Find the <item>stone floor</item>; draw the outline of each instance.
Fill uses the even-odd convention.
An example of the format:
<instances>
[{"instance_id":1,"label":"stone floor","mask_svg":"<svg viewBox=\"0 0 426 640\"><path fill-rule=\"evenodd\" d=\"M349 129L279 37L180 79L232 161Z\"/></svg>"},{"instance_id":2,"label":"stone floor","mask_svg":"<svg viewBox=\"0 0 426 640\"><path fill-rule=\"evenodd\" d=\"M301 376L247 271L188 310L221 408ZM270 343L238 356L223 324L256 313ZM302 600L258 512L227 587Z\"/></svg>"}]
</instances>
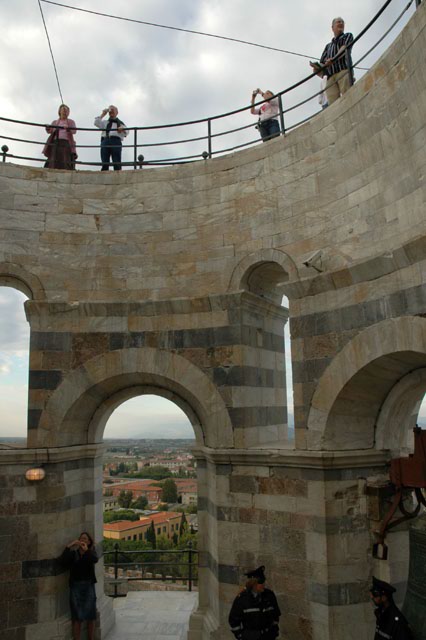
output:
<instances>
[{"instance_id":1,"label":"stone floor","mask_svg":"<svg viewBox=\"0 0 426 640\"><path fill-rule=\"evenodd\" d=\"M113 601L116 615L116 624L114 629L110 631L105 640L155 640L185 640L188 628L188 623L191 612L197 606L198 598L198 592L153 592L129 592L125 598L118 598Z\"/></svg>"}]
</instances>

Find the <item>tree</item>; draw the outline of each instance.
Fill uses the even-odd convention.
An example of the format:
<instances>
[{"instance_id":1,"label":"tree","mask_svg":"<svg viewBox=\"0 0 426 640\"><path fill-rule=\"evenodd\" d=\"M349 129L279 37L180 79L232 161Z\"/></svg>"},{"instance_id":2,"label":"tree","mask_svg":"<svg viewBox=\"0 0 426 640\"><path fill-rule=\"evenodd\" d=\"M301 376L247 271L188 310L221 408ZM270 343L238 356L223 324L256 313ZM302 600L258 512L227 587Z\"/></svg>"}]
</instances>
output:
<instances>
[{"instance_id":1,"label":"tree","mask_svg":"<svg viewBox=\"0 0 426 640\"><path fill-rule=\"evenodd\" d=\"M130 491L122 490L119 495L118 498L118 502L119 506L127 510L130 506L133 498L133 494L132 491Z\"/></svg>"},{"instance_id":2,"label":"tree","mask_svg":"<svg viewBox=\"0 0 426 640\"><path fill-rule=\"evenodd\" d=\"M113 522L119 520L126 520L135 521L139 520L139 516L133 511L124 509L122 510L105 512L103 518L104 523Z\"/></svg>"},{"instance_id":3,"label":"tree","mask_svg":"<svg viewBox=\"0 0 426 640\"><path fill-rule=\"evenodd\" d=\"M169 478L169 479L164 480L162 487L162 492L161 501L169 503L173 503L177 502L178 496L177 489L177 485L173 479Z\"/></svg>"},{"instance_id":4,"label":"tree","mask_svg":"<svg viewBox=\"0 0 426 640\"><path fill-rule=\"evenodd\" d=\"M142 469L137 472L129 474L126 474L126 477L139 478L146 478L159 481L172 476L171 471L167 468L163 466L157 465L152 466L144 465L143 469Z\"/></svg>"},{"instance_id":5,"label":"tree","mask_svg":"<svg viewBox=\"0 0 426 640\"><path fill-rule=\"evenodd\" d=\"M154 523L152 520L151 523L146 533L146 541L150 543L151 544L153 549L156 549L156 535L155 530Z\"/></svg>"},{"instance_id":6,"label":"tree","mask_svg":"<svg viewBox=\"0 0 426 640\"><path fill-rule=\"evenodd\" d=\"M145 510L148 504L148 502L146 496L139 496L136 500L132 502L131 508Z\"/></svg>"},{"instance_id":7,"label":"tree","mask_svg":"<svg viewBox=\"0 0 426 640\"><path fill-rule=\"evenodd\" d=\"M180 523L179 532L179 537L181 537L186 531L188 527L188 524L186 519L185 512L182 513L182 518Z\"/></svg>"}]
</instances>

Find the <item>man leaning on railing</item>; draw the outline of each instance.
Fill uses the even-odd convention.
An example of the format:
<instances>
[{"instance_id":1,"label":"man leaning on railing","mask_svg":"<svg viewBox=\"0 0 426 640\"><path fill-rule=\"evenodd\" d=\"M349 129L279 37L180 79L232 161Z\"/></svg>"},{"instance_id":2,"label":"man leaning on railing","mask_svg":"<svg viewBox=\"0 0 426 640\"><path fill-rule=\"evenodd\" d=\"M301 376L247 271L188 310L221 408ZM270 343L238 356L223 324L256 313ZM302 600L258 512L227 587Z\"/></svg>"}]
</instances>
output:
<instances>
[{"instance_id":1,"label":"man leaning on railing","mask_svg":"<svg viewBox=\"0 0 426 640\"><path fill-rule=\"evenodd\" d=\"M310 61L310 65L318 75L327 77L326 94L329 106L334 102L349 89L352 84L352 72L351 47L354 39L352 33L344 33L345 24L343 18L338 17L333 19L332 24L332 29L334 36L330 43L327 44L320 59L320 63Z\"/></svg>"}]
</instances>

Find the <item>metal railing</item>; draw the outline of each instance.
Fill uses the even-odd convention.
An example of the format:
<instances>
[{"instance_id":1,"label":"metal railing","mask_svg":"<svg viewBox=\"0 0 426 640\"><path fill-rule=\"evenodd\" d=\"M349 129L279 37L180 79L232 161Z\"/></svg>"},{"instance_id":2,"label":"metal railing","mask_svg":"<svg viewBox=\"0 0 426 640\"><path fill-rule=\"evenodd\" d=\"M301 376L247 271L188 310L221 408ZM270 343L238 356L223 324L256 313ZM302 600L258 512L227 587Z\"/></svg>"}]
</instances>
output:
<instances>
[{"instance_id":1,"label":"metal railing","mask_svg":"<svg viewBox=\"0 0 426 640\"><path fill-rule=\"evenodd\" d=\"M187 584L188 591L192 591L192 587L197 580L198 562L198 551L194 548L190 540L187 547L183 549L157 550L144 549L138 550L122 550L117 542L113 550L104 552L104 556L112 556L112 561L104 563L105 569L114 568L114 577L108 583L113 585L112 598L123 597L127 594L118 593L119 585L126 582L135 581L150 581L173 582L180 581ZM156 558L170 554L177 557L178 561L162 560L156 561ZM188 572L186 576L170 574L170 569L180 568L180 573ZM124 572L132 568L141 574L136 576L124 575ZM140 558L132 561L128 558L132 557ZM151 574L151 568L158 572ZM118 574L122 569L123 575ZM152 562L149 557L153 557ZM165 573L166 568L169 573Z\"/></svg>"},{"instance_id":2,"label":"metal railing","mask_svg":"<svg viewBox=\"0 0 426 640\"><path fill-rule=\"evenodd\" d=\"M220 130L223 123L250 111L251 105L206 118L170 124L126 128L133 139L131 144L123 144L123 149L132 149L133 160L121 162L122 166L137 169L146 166L163 166L193 162L201 159L205 160L251 146L259 142L259 137L253 138L252 133L257 124L251 123ZM322 91L316 91L307 97L297 98L297 90L313 79L317 78L316 72L311 74L276 94L279 106L280 135L284 135L309 120L322 110L307 113L306 107L311 101L318 98ZM399 15L374 44L353 64L350 51L346 50L344 54L336 55L335 60L345 55L351 85L354 81L354 70L373 52L400 21L414 2L417 9L422 0L409 0ZM354 39L351 49L359 42L395 0L387 0L376 14ZM34 162L45 162L45 158L10 153L8 145L3 145L1 149L3 163L7 160L22 160ZM31 122L4 117L0 117L0 123L34 127L41 132L45 127L56 128L51 125ZM31 140L19 137L1 134L0 139L28 145L46 145L44 140ZM162 134L175 130L181 131L182 127L191 134L175 139L157 140ZM172 156L155 158L154 155L162 148L174 147L178 145L181 152ZM100 167L102 163L93 161L83 161L79 159L75 161L76 167ZM77 146L79 153L84 149L99 149L99 144L84 144ZM152 133L157 137L155 142L139 142L142 132L146 138ZM99 135L100 131L96 128L77 127L78 132L95 132ZM296 103L283 107L283 97L287 100L291 96L296 96ZM295 111L302 112L303 117L297 121L294 117ZM256 102L256 108L266 102ZM188 154L188 145L192 148ZM249 139L244 138L248 133ZM149 152L152 156L147 159Z\"/></svg>"}]
</instances>

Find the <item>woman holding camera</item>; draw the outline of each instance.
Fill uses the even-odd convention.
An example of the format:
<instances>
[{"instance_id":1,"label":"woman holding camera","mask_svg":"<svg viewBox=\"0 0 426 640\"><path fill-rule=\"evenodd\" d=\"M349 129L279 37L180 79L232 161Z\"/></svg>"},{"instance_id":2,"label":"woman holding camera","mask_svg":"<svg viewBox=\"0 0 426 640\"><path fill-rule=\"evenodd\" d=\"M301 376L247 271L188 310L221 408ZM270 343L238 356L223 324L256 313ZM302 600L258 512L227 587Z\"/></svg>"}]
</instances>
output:
<instances>
[{"instance_id":1,"label":"woman holding camera","mask_svg":"<svg viewBox=\"0 0 426 640\"><path fill-rule=\"evenodd\" d=\"M279 105L278 100L270 90L263 92L259 88L252 91L251 104L251 113L254 115L259 115L259 119L257 127L261 135L263 142L280 135L280 127L278 119L279 113ZM265 102L258 108L253 107L257 95L260 94Z\"/></svg>"},{"instance_id":2,"label":"woman holding camera","mask_svg":"<svg viewBox=\"0 0 426 640\"><path fill-rule=\"evenodd\" d=\"M94 546L92 537L86 532L82 532L78 539L74 540L67 545L61 556L60 561L70 572L69 580L70 592L70 603L72 623L73 640L80 640L82 622L87 620L88 632L88 640L94 640L95 636L96 608L96 596L95 587L96 579L94 566L99 560Z\"/></svg>"}]
</instances>

